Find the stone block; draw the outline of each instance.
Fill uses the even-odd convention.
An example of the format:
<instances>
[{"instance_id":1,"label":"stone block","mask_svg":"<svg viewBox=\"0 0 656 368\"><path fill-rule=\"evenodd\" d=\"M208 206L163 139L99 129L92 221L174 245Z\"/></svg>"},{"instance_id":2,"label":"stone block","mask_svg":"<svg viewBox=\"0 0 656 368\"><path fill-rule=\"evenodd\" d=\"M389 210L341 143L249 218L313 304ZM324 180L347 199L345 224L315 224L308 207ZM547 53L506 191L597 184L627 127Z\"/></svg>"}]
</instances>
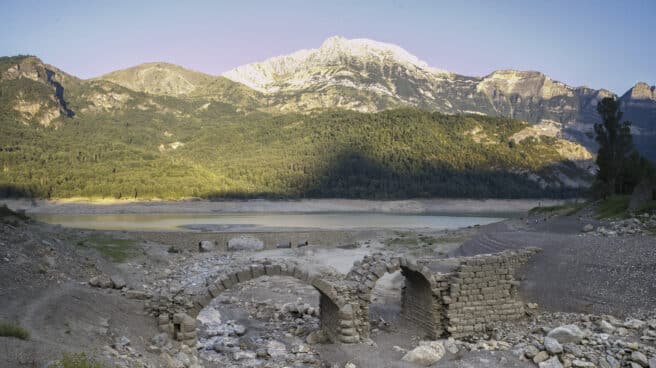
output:
<instances>
[{"instance_id":1,"label":"stone block","mask_svg":"<svg viewBox=\"0 0 656 368\"><path fill-rule=\"evenodd\" d=\"M263 265L254 265L249 269L251 269L251 273L253 278L256 278L264 275L265 274L265 270Z\"/></svg>"},{"instance_id":2,"label":"stone block","mask_svg":"<svg viewBox=\"0 0 656 368\"><path fill-rule=\"evenodd\" d=\"M273 265L266 265L265 268L265 273L270 276L274 276L281 275L281 266L277 264Z\"/></svg>"},{"instance_id":3,"label":"stone block","mask_svg":"<svg viewBox=\"0 0 656 368\"><path fill-rule=\"evenodd\" d=\"M222 292L226 289L222 279L218 280L209 287L208 290L213 297L216 297Z\"/></svg>"},{"instance_id":4,"label":"stone block","mask_svg":"<svg viewBox=\"0 0 656 368\"><path fill-rule=\"evenodd\" d=\"M205 294L200 296L196 297L196 303L202 308L206 307L211 301L214 297L212 293L211 295L209 289Z\"/></svg>"},{"instance_id":5,"label":"stone block","mask_svg":"<svg viewBox=\"0 0 656 368\"><path fill-rule=\"evenodd\" d=\"M348 336L340 335L339 338L340 342L345 343L355 343L359 342L359 337L357 336Z\"/></svg>"},{"instance_id":6,"label":"stone block","mask_svg":"<svg viewBox=\"0 0 656 368\"><path fill-rule=\"evenodd\" d=\"M176 324L181 324L182 322L187 316L185 313L175 313L173 316L173 323Z\"/></svg>"},{"instance_id":7,"label":"stone block","mask_svg":"<svg viewBox=\"0 0 656 368\"><path fill-rule=\"evenodd\" d=\"M239 282L244 282L252 279L252 276L250 268L236 272L235 275L236 277Z\"/></svg>"},{"instance_id":8,"label":"stone block","mask_svg":"<svg viewBox=\"0 0 656 368\"><path fill-rule=\"evenodd\" d=\"M353 328L341 328L341 335L346 336L355 336L357 333L355 329Z\"/></svg>"}]
</instances>

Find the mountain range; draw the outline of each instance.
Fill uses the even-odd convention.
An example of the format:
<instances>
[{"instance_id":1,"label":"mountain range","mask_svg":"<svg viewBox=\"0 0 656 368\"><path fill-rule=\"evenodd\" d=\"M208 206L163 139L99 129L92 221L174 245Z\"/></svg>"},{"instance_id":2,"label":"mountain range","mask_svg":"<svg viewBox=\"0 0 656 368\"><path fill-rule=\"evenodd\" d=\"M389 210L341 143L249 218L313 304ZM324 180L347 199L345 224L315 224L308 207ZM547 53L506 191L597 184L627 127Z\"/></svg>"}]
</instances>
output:
<instances>
[{"instance_id":1,"label":"mountain range","mask_svg":"<svg viewBox=\"0 0 656 368\"><path fill-rule=\"evenodd\" d=\"M626 118L633 123L633 133L640 148L652 159L656 159L656 148L650 147L656 135L656 89L644 82L638 82L622 96L616 96L608 90L568 86L536 71L499 70L482 77L464 76L431 67L398 46L365 39L347 39L340 37L330 37L317 49L301 50L289 55L274 57L262 62L240 66L225 73L221 76L251 89L241 91L231 100L223 90L236 88L225 79L187 70L166 63L149 63L99 77L138 91L181 97L211 97L234 103L236 98L248 107L284 112L332 108L341 108L364 112L375 112L402 106L410 106L450 114L466 113L508 117L534 123L548 121L560 124L563 137L579 142L593 149L592 125L600 120L596 112L596 104L602 97L618 97Z\"/></svg>"},{"instance_id":2,"label":"mountain range","mask_svg":"<svg viewBox=\"0 0 656 368\"><path fill-rule=\"evenodd\" d=\"M459 133L484 149L490 149L490 144L498 145L502 134L510 147L525 140L544 149L547 142L558 142L560 160L573 163L580 173L575 175L568 169L541 176L532 168L502 164L498 169L508 173L521 174L544 187L580 187L594 169L591 165L592 154L596 149L593 137L593 125L599 121L595 105L604 97L618 97L625 118L631 121L636 145L645 156L656 160L656 89L641 81L620 97L607 90L568 86L536 71L499 70L482 77L465 76L432 67L398 46L365 39L330 37L319 48L305 50L238 67L217 77L163 62L148 63L85 80L70 75L31 56L0 57L0 115L5 137L0 139L3 146L0 155L20 143L28 127L50 139L68 129L81 129L79 125L91 121L106 130L108 122L124 121L130 126L142 121L140 128L148 130L157 126L156 153L175 152L177 156L196 140L205 139L196 134L210 125L221 134L219 121L240 121L243 125L253 121L289 119L309 122L333 114L341 118L369 119L357 114L372 114L377 119L390 117L384 111L410 108L420 112L444 114L440 121L451 115L460 115L486 122ZM514 119L513 129L500 131L488 120L496 117ZM161 135L185 124L196 124L195 129L185 128L186 138ZM3 183L16 183L8 173ZM554 162L553 157L548 158L541 167ZM22 185L29 185L30 179L22 178ZM8 163L12 159L4 158L5 173ZM77 193L72 189L64 194L68 196Z\"/></svg>"}]
</instances>

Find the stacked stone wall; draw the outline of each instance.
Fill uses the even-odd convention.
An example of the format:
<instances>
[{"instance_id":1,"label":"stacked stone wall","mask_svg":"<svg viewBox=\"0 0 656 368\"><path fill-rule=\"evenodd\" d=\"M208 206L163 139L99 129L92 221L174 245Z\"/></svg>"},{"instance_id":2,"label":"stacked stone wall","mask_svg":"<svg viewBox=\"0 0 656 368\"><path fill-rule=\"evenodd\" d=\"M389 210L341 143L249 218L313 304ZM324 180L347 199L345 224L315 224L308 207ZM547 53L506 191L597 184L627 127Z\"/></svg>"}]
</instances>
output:
<instances>
[{"instance_id":1,"label":"stacked stone wall","mask_svg":"<svg viewBox=\"0 0 656 368\"><path fill-rule=\"evenodd\" d=\"M509 251L493 255L484 255L463 259L460 266L453 274L449 283L449 293L442 298L446 309L447 330L452 337L461 337L486 331L490 323L520 319L524 314L524 303L518 298L517 289L519 282L515 280L513 276L517 268L526 263L537 250L530 249L519 251Z\"/></svg>"}]
</instances>

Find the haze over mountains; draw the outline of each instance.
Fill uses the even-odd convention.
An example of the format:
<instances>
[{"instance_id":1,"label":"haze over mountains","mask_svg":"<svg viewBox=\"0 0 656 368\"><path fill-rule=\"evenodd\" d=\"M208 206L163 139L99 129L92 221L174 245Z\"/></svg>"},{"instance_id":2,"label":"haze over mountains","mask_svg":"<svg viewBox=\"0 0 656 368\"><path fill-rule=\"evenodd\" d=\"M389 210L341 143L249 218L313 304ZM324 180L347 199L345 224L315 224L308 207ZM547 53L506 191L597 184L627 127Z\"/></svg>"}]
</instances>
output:
<instances>
[{"instance_id":1,"label":"haze over mountains","mask_svg":"<svg viewBox=\"0 0 656 368\"><path fill-rule=\"evenodd\" d=\"M446 173L472 181L466 176L485 169L504 178L494 182L501 187L511 179L523 188L537 186L520 195L538 195L540 189L579 188L589 183L594 142L592 134L593 124L599 121L595 106L602 97L614 96L610 91L570 86L533 71L500 70L483 77L464 76L431 67L400 47L370 40L331 37L316 49L308 49L235 68L217 77L163 62L147 63L84 81L31 57L0 58L0 109L4 134L0 156L5 167L1 183L29 187L35 193L63 196L86 195L115 195L118 186L143 194L128 175L129 165L150 175L158 170L147 158L174 168L178 174L195 180L196 189L185 191L186 184L177 183L169 196L238 193L285 195L346 195L342 192L326 193L327 187L343 187L344 192L355 185L339 175L356 174L358 186L363 164L381 178L379 191L396 191L405 179L425 182L415 190L394 196L468 196L473 189L461 193L428 189L432 180ZM34 169L16 168L20 160L15 151L31 152L33 161L51 159L65 167L61 152L82 144L78 154L95 158L113 151L116 161L102 163L114 174L125 169L125 177L103 189L81 189L70 183L101 167L83 159L76 161L91 165L74 175L60 175L58 184L52 185L52 176L62 168ZM626 119L632 120L637 147L652 160L656 159L656 92L654 87L641 81L619 98ZM246 148L266 151L275 163L243 163L245 159L256 160L255 153ZM61 144L60 151L25 147L41 139ZM103 138L97 135L87 136L94 130L105 135L106 152L94 151ZM444 149L452 144L460 150L452 157ZM331 157L316 153L320 148L336 151ZM124 153L130 151L145 159L135 162ZM429 113L470 114L465 117L450 117ZM512 196L516 194L490 192L485 195ZM382 114L381 110L416 108ZM534 125L506 120L493 117L517 119ZM82 142L68 142L76 134ZM423 141L425 136L434 136L435 141ZM529 154L531 163L520 163ZM277 173L270 170L279 164Z\"/></svg>"}]
</instances>

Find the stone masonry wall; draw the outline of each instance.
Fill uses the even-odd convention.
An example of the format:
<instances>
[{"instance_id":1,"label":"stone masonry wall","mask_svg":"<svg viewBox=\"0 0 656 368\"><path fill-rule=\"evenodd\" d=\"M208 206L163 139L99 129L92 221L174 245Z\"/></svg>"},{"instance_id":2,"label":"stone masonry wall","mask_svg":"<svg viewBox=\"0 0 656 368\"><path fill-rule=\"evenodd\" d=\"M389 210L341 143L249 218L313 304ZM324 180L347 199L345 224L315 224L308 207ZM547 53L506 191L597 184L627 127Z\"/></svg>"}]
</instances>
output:
<instances>
[{"instance_id":1,"label":"stone masonry wall","mask_svg":"<svg viewBox=\"0 0 656 368\"><path fill-rule=\"evenodd\" d=\"M460 266L450 279L449 292L443 299L446 308L447 330L452 337L460 337L486 331L488 323L520 319L524 314L524 303L517 297L517 289L519 282L514 279L513 275L517 268L525 264L536 251L534 248L520 251L509 251L492 255L483 255L463 259Z\"/></svg>"}]
</instances>

